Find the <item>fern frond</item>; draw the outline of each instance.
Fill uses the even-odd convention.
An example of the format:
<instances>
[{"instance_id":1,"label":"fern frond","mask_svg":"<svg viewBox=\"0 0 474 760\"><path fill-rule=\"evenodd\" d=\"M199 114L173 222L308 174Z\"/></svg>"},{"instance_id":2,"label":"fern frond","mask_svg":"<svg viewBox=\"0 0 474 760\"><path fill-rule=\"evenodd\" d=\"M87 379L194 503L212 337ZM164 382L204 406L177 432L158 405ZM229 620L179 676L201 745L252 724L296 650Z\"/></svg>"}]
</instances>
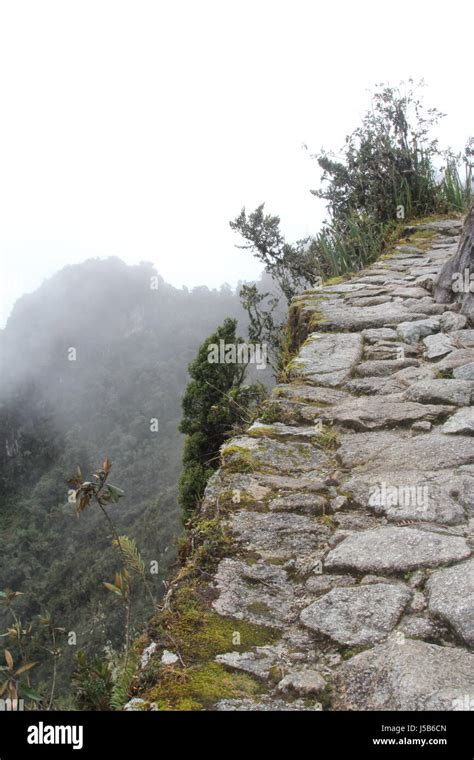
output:
<instances>
[{"instance_id":1,"label":"fern frond","mask_svg":"<svg viewBox=\"0 0 474 760\"><path fill-rule=\"evenodd\" d=\"M111 693L110 704L114 710L122 710L124 706L128 701L130 697L130 690L131 684L136 672L138 662L138 658L129 654L128 659L124 665L119 667Z\"/></svg>"},{"instance_id":2,"label":"fern frond","mask_svg":"<svg viewBox=\"0 0 474 760\"><path fill-rule=\"evenodd\" d=\"M132 539L125 535L117 537L119 539L114 539L113 544L119 548L124 556L127 567L137 573L140 577L144 578L145 574L145 566L137 547L136 542Z\"/></svg>"}]
</instances>

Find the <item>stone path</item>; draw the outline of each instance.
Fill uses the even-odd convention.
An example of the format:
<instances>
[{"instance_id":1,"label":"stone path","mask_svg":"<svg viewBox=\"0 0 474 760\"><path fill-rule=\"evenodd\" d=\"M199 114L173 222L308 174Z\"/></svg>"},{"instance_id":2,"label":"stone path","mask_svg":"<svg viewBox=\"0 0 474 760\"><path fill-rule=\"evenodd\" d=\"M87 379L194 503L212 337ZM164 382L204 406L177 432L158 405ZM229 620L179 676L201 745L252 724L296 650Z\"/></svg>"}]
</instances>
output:
<instances>
[{"instance_id":1,"label":"stone path","mask_svg":"<svg viewBox=\"0 0 474 760\"><path fill-rule=\"evenodd\" d=\"M304 341L289 370L288 382L275 387L263 418L252 425L244 436L229 441L222 449L222 467L209 481L201 514L222 519L236 551L221 561L211 584L214 610L221 615L277 628L282 636L276 645L250 648L248 652L222 652L216 659L228 669L254 675L264 686L263 698L223 700L214 706L219 710L290 710L339 709L452 710L474 705L474 560L470 558L474 542L474 374L474 333L456 306L434 303L432 285L441 266L456 250L462 222L454 220L413 227L408 244L346 281L295 298L289 317L294 330Z\"/></svg>"}]
</instances>

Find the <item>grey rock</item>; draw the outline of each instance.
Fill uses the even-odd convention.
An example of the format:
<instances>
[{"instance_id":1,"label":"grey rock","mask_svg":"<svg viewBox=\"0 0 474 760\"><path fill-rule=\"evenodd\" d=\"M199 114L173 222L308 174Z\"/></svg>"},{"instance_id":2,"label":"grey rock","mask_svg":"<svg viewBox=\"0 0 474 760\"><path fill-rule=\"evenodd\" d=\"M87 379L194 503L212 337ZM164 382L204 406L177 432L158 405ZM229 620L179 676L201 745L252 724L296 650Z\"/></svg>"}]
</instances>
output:
<instances>
[{"instance_id":1,"label":"grey rock","mask_svg":"<svg viewBox=\"0 0 474 760\"><path fill-rule=\"evenodd\" d=\"M297 426L289 425L277 422L270 424L264 423L257 419L247 430L247 435L254 437L267 437L276 438L282 440L302 440L311 441L315 436L317 431L314 426ZM313 412L316 416L317 411Z\"/></svg>"},{"instance_id":2,"label":"grey rock","mask_svg":"<svg viewBox=\"0 0 474 760\"><path fill-rule=\"evenodd\" d=\"M330 388L309 385L301 383L293 384L280 384L275 387L272 392L272 398L280 398L312 404L316 406L320 404L335 404L347 398L348 394L341 390Z\"/></svg>"},{"instance_id":3,"label":"grey rock","mask_svg":"<svg viewBox=\"0 0 474 760\"><path fill-rule=\"evenodd\" d=\"M423 378L433 378L435 373L433 367L429 366L424 366L414 367L410 366L402 369L389 376L383 377L353 378L345 383L345 388L352 393L370 395L383 395L402 392L410 386L413 382Z\"/></svg>"},{"instance_id":4,"label":"grey rock","mask_svg":"<svg viewBox=\"0 0 474 760\"><path fill-rule=\"evenodd\" d=\"M373 459L377 458L382 450L387 450L396 444L400 440L404 441L409 437L397 430L378 430L368 432L343 434L340 439L340 446L337 451L338 460L345 469L351 470L357 467L367 466Z\"/></svg>"},{"instance_id":5,"label":"grey rock","mask_svg":"<svg viewBox=\"0 0 474 760\"><path fill-rule=\"evenodd\" d=\"M419 613L426 609L427 603L425 596L421 591L416 591L413 595L412 599L411 599L409 607L409 611L413 613Z\"/></svg>"},{"instance_id":6,"label":"grey rock","mask_svg":"<svg viewBox=\"0 0 474 760\"><path fill-rule=\"evenodd\" d=\"M305 424L313 426L317 420L320 406L325 404L318 405L310 403L279 398L277 399L271 399L269 403L271 410L278 414L284 419L286 424L290 425L301 426Z\"/></svg>"},{"instance_id":7,"label":"grey rock","mask_svg":"<svg viewBox=\"0 0 474 760\"><path fill-rule=\"evenodd\" d=\"M464 315L446 311L441 315L440 320L440 325L441 329L447 332L456 331L462 330L467 325L467 319Z\"/></svg>"},{"instance_id":8,"label":"grey rock","mask_svg":"<svg viewBox=\"0 0 474 760\"><path fill-rule=\"evenodd\" d=\"M363 508L372 510L377 514L383 514L392 521L413 520L431 522L449 525L457 525L465 522L465 512L458 500L452 493L454 485L444 473L412 470L399 472L368 473L352 477L344 486L350 492L352 501Z\"/></svg>"},{"instance_id":9,"label":"grey rock","mask_svg":"<svg viewBox=\"0 0 474 760\"><path fill-rule=\"evenodd\" d=\"M255 711L284 712L309 711L322 710L321 704L317 703L311 705L302 700L298 700L287 702L281 699L266 697L262 697L260 701L243 698L244 699L224 699L216 703L216 711Z\"/></svg>"},{"instance_id":10,"label":"grey rock","mask_svg":"<svg viewBox=\"0 0 474 760\"><path fill-rule=\"evenodd\" d=\"M323 467L327 462L327 456L320 450L309 444L302 442L279 442L269 438L253 438L248 435L232 439L221 448L221 454L223 467L245 472L250 469L254 471L269 472L275 471L279 473L313 471L317 468Z\"/></svg>"},{"instance_id":11,"label":"grey rock","mask_svg":"<svg viewBox=\"0 0 474 760\"><path fill-rule=\"evenodd\" d=\"M456 277L460 276L464 283L464 273L472 273L474 257L474 204L471 204L464 223L458 249L455 254L445 262L440 272L434 287L434 294L437 301L441 303L449 303L454 301L460 305L462 313L469 317L474 317L474 298L469 284L469 276L467 283L468 287L455 287Z\"/></svg>"},{"instance_id":12,"label":"grey rock","mask_svg":"<svg viewBox=\"0 0 474 760\"><path fill-rule=\"evenodd\" d=\"M411 437L403 438L399 436L387 449L374 452L370 457L370 467L376 472L391 470L418 470L421 462L426 470L451 469L474 463L474 450L471 437L466 435L447 436L435 429L428 434L421 437ZM375 436L376 432L371 433L359 433L358 436ZM374 446L377 439L373 439L370 443ZM342 445L338 451L338 455L341 456Z\"/></svg>"},{"instance_id":13,"label":"grey rock","mask_svg":"<svg viewBox=\"0 0 474 760\"><path fill-rule=\"evenodd\" d=\"M467 407L459 410L448 419L442 427L442 432L446 434L467 435L474 435L474 407Z\"/></svg>"},{"instance_id":14,"label":"grey rock","mask_svg":"<svg viewBox=\"0 0 474 760\"><path fill-rule=\"evenodd\" d=\"M352 429L363 431L397 426L420 420L434 421L439 417L447 414L453 410L452 406L422 404L406 400L400 395L386 395L371 397L360 397L351 399L321 412L321 420L326 421L331 421Z\"/></svg>"},{"instance_id":15,"label":"grey rock","mask_svg":"<svg viewBox=\"0 0 474 760\"><path fill-rule=\"evenodd\" d=\"M403 610L409 601L411 594L406 587L384 583L348 588L335 588L302 611L300 619L303 624L317 633L325 635L343 645L355 646L370 645L378 642L385 638L396 625Z\"/></svg>"},{"instance_id":16,"label":"grey rock","mask_svg":"<svg viewBox=\"0 0 474 760\"><path fill-rule=\"evenodd\" d=\"M415 300L417 299L405 299L404 304L407 308L409 312L423 312L424 318L435 317L444 313L445 309L444 305L429 302L427 304L424 299Z\"/></svg>"},{"instance_id":17,"label":"grey rock","mask_svg":"<svg viewBox=\"0 0 474 760\"><path fill-rule=\"evenodd\" d=\"M142 653L140 660L140 667L142 670L146 668L151 658L156 651L157 647L157 642L151 642L150 645L145 648Z\"/></svg>"},{"instance_id":18,"label":"grey rock","mask_svg":"<svg viewBox=\"0 0 474 760\"><path fill-rule=\"evenodd\" d=\"M398 342L388 341L381 341L374 345L366 347L364 354L365 360L399 360L407 358L417 358L419 355L419 351L418 346L414 346Z\"/></svg>"},{"instance_id":19,"label":"grey rock","mask_svg":"<svg viewBox=\"0 0 474 760\"><path fill-rule=\"evenodd\" d=\"M395 249L401 253L412 255L415 255L416 257L425 255L424 254L423 250L412 245L397 245Z\"/></svg>"},{"instance_id":20,"label":"grey rock","mask_svg":"<svg viewBox=\"0 0 474 760\"><path fill-rule=\"evenodd\" d=\"M470 560L450 568L434 572L426 584L429 594L429 609L431 613L443 619L468 646L474 646L474 560Z\"/></svg>"},{"instance_id":21,"label":"grey rock","mask_svg":"<svg viewBox=\"0 0 474 760\"><path fill-rule=\"evenodd\" d=\"M463 650L449 648L405 638L399 643L392 641L378 645L372 649L354 656L339 668L334 685L335 709L362 710L405 710L409 711L434 710L456 710L456 699L461 694L470 694L474 692L474 656Z\"/></svg>"},{"instance_id":22,"label":"grey rock","mask_svg":"<svg viewBox=\"0 0 474 760\"><path fill-rule=\"evenodd\" d=\"M470 550L465 540L461 538L408 527L384 527L351 535L327 554L324 567L328 569L362 572L394 573L415 570L421 567L433 567L461 560L470 555Z\"/></svg>"},{"instance_id":23,"label":"grey rock","mask_svg":"<svg viewBox=\"0 0 474 760\"><path fill-rule=\"evenodd\" d=\"M304 490L305 492L316 493L327 490L327 487L323 478L312 475L309 473L304 476L294 477L287 475L270 474L262 473L258 473L255 478L259 484L263 487L280 492L292 492Z\"/></svg>"},{"instance_id":24,"label":"grey rock","mask_svg":"<svg viewBox=\"0 0 474 760\"><path fill-rule=\"evenodd\" d=\"M432 428L432 423L428 421L422 421L424 420L413 423L411 427L411 435L417 435L429 432Z\"/></svg>"},{"instance_id":25,"label":"grey rock","mask_svg":"<svg viewBox=\"0 0 474 760\"><path fill-rule=\"evenodd\" d=\"M456 348L449 336L443 333L439 333L434 335L430 335L423 339L423 343L425 347L425 357L428 359L436 359L444 356Z\"/></svg>"},{"instance_id":26,"label":"grey rock","mask_svg":"<svg viewBox=\"0 0 474 760\"><path fill-rule=\"evenodd\" d=\"M455 369L469 363L474 362L474 348L468 348L466 349L458 349L451 352L451 353L436 364L436 368L439 370L444 370Z\"/></svg>"},{"instance_id":27,"label":"grey rock","mask_svg":"<svg viewBox=\"0 0 474 760\"><path fill-rule=\"evenodd\" d=\"M388 377L378 377L354 378L346 382L345 387L350 392L358 395L361 394L372 396L373 395L382 395L402 392L406 387L406 383L400 378L396 379L393 375Z\"/></svg>"},{"instance_id":28,"label":"grey rock","mask_svg":"<svg viewBox=\"0 0 474 760\"><path fill-rule=\"evenodd\" d=\"M399 630L406 636L410 638L432 641L436 641L439 637L440 633L439 629L434 622L420 615L409 615L402 620L397 630Z\"/></svg>"},{"instance_id":29,"label":"grey rock","mask_svg":"<svg viewBox=\"0 0 474 760\"><path fill-rule=\"evenodd\" d=\"M423 288L427 291L431 293L433 290L433 285L435 274L429 272L419 274L416 278L413 283L414 285L419 286Z\"/></svg>"},{"instance_id":30,"label":"grey rock","mask_svg":"<svg viewBox=\"0 0 474 760\"><path fill-rule=\"evenodd\" d=\"M348 501L347 497L343 495L340 495L330 501L330 506L329 511L333 514L337 512L345 507Z\"/></svg>"},{"instance_id":31,"label":"grey rock","mask_svg":"<svg viewBox=\"0 0 474 760\"><path fill-rule=\"evenodd\" d=\"M417 380L435 378L435 371L433 366L427 365L422 365L419 367L410 367L402 369L390 378L395 382L402 382L407 387Z\"/></svg>"},{"instance_id":32,"label":"grey rock","mask_svg":"<svg viewBox=\"0 0 474 760\"><path fill-rule=\"evenodd\" d=\"M362 577L360 581L360 585L370 585L375 583L379 584L381 583L393 585L394 584L394 580L386 577L373 574L367 574Z\"/></svg>"},{"instance_id":33,"label":"grey rock","mask_svg":"<svg viewBox=\"0 0 474 760\"><path fill-rule=\"evenodd\" d=\"M173 652L169 650L165 649L164 649L161 656L161 663L165 665L171 665L176 663L179 661L179 657Z\"/></svg>"},{"instance_id":34,"label":"grey rock","mask_svg":"<svg viewBox=\"0 0 474 760\"><path fill-rule=\"evenodd\" d=\"M397 331L399 336L407 343L417 343L420 339L439 331L440 327L439 319L432 317L432 318L403 322L398 325Z\"/></svg>"},{"instance_id":35,"label":"grey rock","mask_svg":"<svg viewBox=\"0 0 474 760\"><path fill-rule=\"evenodd\" d=\"M382 304L365 307L356 307L332 301L325 302L321 301L317 306L323 319L321 326L324 330L344 330L359 331L364 329L385 327L405 321L415 320L423 317L423 314L411 313L400 303L393 302L389 304Z\"/></svg>"},{"instance_id":36,"label":"grey rock","mask_svg":"<svg viewBox=\"0 0 474 760\"><path fill-rule=\"evenodd\" d=\"M253 651L241 653L235 651L217 655L215 658L216 662L225 666L228 668L248 673L257 678L265 680L269 677L272 668L281 661L282 653L278 648L269 646L267 647L258 647Z\"/></svg>"},{"instance_id":37,"label":"grey rock","mask_svg":"<svg viewBox=\"0 0 474 760\"><path fill-rule=\"evenodd\" d=\"M463 226L462 220L452 219L447 220L440 220L421 224L414 227L413 230L427 230L437 232L443 235L446 235L450 237L459 235L462 230Z\"/></svg>"},{"instance_id":38,"label":"grey rock","mask_svg":"<svg viewBox=\"0 0 474 760\"><path fill-rule=\"evenodd\" d=\"M422 570L418 570L412 573L408 581L408 585L412 588L416 589L421 587L425 584L426 576L425 571Z\"/></svg>"},{"instance_id":39,"label":"grey rock","mask_svg":"<svg viewBox=\"0 0 474 760\"><path fill-rule=\"evenodd\" d=\"M312 333L306 341L299 354L292 362L292 374L317 384L333 387L340 385L349 377L353 367L359 360L362 354L362 337L357 333L328 334Z\"/></svg>"},{"instance_id":40,"label":"grey rock","mask_svg":"<svg viewBox=\"0 0 474 760\"><path fill-rule=\"evenodd\" d=\"M397 338L397 334L395 330L391 328L380 328L376 329L368 329L361 331L365 341L369 343L375 343L380 340L394 340Z\"/></svg>"},{"instance_id":41,"label":"grey rock","mask_svg":"<svg viewBox=\"0 0 474 760\"><path fill-rule=\"evenodd\" d=\"M298 618L298 610L294 608L297 597L295 585L288 579L287 572L280 567L259 562L251 565L239 560L227 558L220 562L214 579L218 596L213 602L213 607L218 614L254 623L283 629L287 629L289 623Z\"/></svg>"},{"instance_id":42,"label":"grey rock","mask_svg":"<svg viewBox=\"0 0 474 760\"><path fill-rule=\"evenodd\" d=\"M294 692L306 696L316 694L321 694L326 689L326 681L319 672L309 669L304 670L297 670L289 672L278 684L278 690L283 693Z\"/></svg>"},{"instance_id":43,"label":"grey rock","mask_svg":"<svg viewBox=\"0 0 474 760\"><path fill-rule=\"evenodd\" d=\"M328 506L328 501L325 497L314 494L304 493L294 493L272 499L268 504L268 508L272 511L279 512L286 512L295 511L317 515L324 514Z\"/></svg>"},{"instance_id":44,"label":"grey rock","mask_svg":"<svg viewBox=\"0 0 474 760\"><path fill-rule=\"evenodd\" d=\"M352 305L360 307L366 307L391 302L391 296L387 295L386 296L380 295L382 296L360 297L352 297L351 299L347 299L346 302Z\"/></svg>"},{"instance_id":45,"label":"grey rock","mask_svg":"<svg viewBox=\"0 0 474 760\"><path fill-rule=\"evenodd\" d=\"M453 331L451 335L453 339L457 341L457 342L461 348L474 348L474 329L463 329L454 331Z\"/></svg>"},{"instance_id":46,"label":"grey rock","mask_svg":"<svg viewBox=\"0 0 474 760\"><path fill-rule=\"evenodd\" d=\"M470 404L471 398L474 388L474 384L465 380L459 379L429 379L422 380L410 386L404 393L404 398L408 401L418 402L422 404L445 404L457 406L465 406Z\"/></svg>"},{"instance_id":47,"label":"grey rock","mask_svg":"<svg viewBox=\"0 0 474 760\"><path fill-rule=\"evenodd\" d=\"M396 287L392 292L393 297L410 298L422 299L427 296L427 291L421 287L413 286L411 287Z\"/></svg>"},{"instance_id":48,"label":"grey rock","mask_svg":"<svg viewBox=\"0 0 474 760\"><path fill-rule=\"evenodd\" d=\"M123 710L129 712L140 711L147 708L149 703L144 700L136 697L131 699L124 705Z\"/></svg>"},{"instance_id":49,"label":"grey rock","mask_svg":"<svg viewBox=\"0 0 474 760\"><path fill-rule=\"evenodd\" d=\"M341 586L350 586L356 584L356 579L350 575L338 575L324 573L326 574L314 574L307 579L305 586L307 590L313 593L320 594L326 593L336 587Z\"/></svg>"},{"instance_id":50,"label":"grey rock","mask_svg":"<svg viewBox=\"0 0 474 760\"><path fill-rule=\"evenodd\" d=\"M469 363L461 366L456 367L453 371L453 375L455 379L465 380L473 382L474 380L474 361Z\"/></svg>"},{"instance_id":51,"label":"grey rock","mask_svg":"<svg viewBox=\"0 0 474 760\"><path fill-rule=\"evenodd\" d=\"M336 514L332 520L342 529L349 532L367 530L379 526L379 521L369 514L364 512L351 510L350 512Z\"/></svg>"},{"instance_id":52,"label":"grey rock","mask_svg":"<svg viewBox=\"0 0 474 760\"><path fill-rule=\"evenodd\" d=\"M397 629L406 636L411 639L420 639L423 641L427 641L436 642L440 636L440 631L438 626L432 621L422 615L405 615Z\"/></svg>"},{"instance_id":53,"label":"grey rock","mask_svg":"<svg viewBox=\"0 0 474 760\"><path fill-rule=\"evenodd\" d=\"M263 557L272 558L289 558L313 553L319 548L324 546L330 534L330 529L325 525L306 516L288 513L265 513L250 511L240 511L230 515L228 523L229 528L235 536L237 541L245 546L246 550L257 552Z\"/></svg>"},{"instance_id":54,"label":"grey rock","mask_svg":"<svg viewBox=\"0 0 474 760\"><path fill-rule=\"evenodd\" d=\"M377 360L361 362L356 368L356 375L363 377L376 377L387 376L397 372L403 368L412 367L419 367L419 362L415 359L404 359L386 360Z\"/></svg>"}]
</instances>

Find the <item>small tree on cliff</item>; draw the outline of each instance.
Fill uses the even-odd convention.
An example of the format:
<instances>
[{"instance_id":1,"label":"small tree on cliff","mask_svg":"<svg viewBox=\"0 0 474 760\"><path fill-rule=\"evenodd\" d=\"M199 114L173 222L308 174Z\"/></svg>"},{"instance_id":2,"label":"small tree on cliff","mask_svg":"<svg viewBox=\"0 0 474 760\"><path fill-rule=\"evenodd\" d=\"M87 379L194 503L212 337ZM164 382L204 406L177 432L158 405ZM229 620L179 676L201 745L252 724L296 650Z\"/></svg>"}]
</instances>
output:
<instances>
[{"instance_id":1,"label":"small tree on cliff","mask_svg":"<svg viewBox=\"0 0 474 760\"><path fill-rule=\"evenodd\" d=\"M358 128L346 137L343 148L339 151L340 159L324 150L314 156L323 172L321 188L311 192L326 201L332 224L344 229L347 222L354 214L365 214L375 221L385 223L397 218L397 207L402 206L407 217L427 214L438 211L441 202L439 184L436 180L433 158L442 155L437 142L431 135L432 130L444 115L435 108L425 108L422 96L423 82L416 84L410 79L399 87L381 84L375 88L370 106Z\"/></svg>"},{"instance_id":2,"label":"small tree on cliff","mask_svg":"<svg viewBox=\"0 0 474 760\"><path fill-rule=\"evenodd\" d=\"M242 339L236 336L236 320L228 318L199 348L196 359L188 366L191 378L182 401L183 415L179 430L186 434L183 455L183 469L179 485L179 502L188 516L202 496L208 479L217 468L219 448L235 427L250 420L251 407L264 396L263 386L255 384L250 386L243 384L247 365L233 360L232 350L228 350L226 362L226 350L243 343ZM214 360L216 352L220 353L218 361Z\"/></svg>"},{"instance_id":3,"label":"small tree on cliff","mask_svg":"<svg viewBox=\"0 0 474 760\"><path fill-rule=\"evenodd\" d=\"M250 249L273 279L279 293L260 292L256 285L245 285L240 292L241 301L249 316L251 335L257 335L271 346L273 353L285 355L285 335L282 321L276 317L279 296L283 295L287 301L309 285L319 287L318 280L360 270L376 259L392 239L398 221L431 213L463 209L472 196L473 146L471 138L463 156L456 156L449 150L441 151L432 132L444 114L434 108L425 108L420 87L410 79L399 87L381 84L375 88L370 106L358 127L346 137L343 147L335 154L322 150L314 156L322 172L320 188L310 191L327 203L328 217L320 232L313 237L291 244L286 241L280 229L280 217L265 213L263 204L250 213L243 209L229 225L243 237L244 244L236 247ZM440 177L435 164L436 160L445 162L444 179ZM465 182L461 181L458 170L464 164L466 174Z\"/></svg>"}]
</instances>

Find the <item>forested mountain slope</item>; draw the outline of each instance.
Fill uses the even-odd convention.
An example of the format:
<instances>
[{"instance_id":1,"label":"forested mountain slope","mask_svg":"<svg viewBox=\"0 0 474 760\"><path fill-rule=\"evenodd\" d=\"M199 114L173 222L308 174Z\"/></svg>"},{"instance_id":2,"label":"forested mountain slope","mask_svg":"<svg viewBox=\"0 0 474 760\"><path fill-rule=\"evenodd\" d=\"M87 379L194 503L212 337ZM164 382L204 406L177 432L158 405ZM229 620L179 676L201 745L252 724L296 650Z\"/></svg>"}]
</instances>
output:
<instances>
[{"instance_id":1,"label":"forested mountain slope","mask_svg":"<svg viewBox=\"0 0 474 760\"><path fill-rule=\"evenodd\" d=\"M74 504L68 502L68 478L79 465L88 478L107 454L113 464L111 479L125 491L124 497L110 509L119 531L135 538L146 562L158 561L161 573L153 579L156 595L160 596L176 552L175 540L182 527L176 499L182 443L178 425L181 415L181 398L188 380L187 368L201 342L226 316L244 317L237 297L227 285L211 292L207 287L177 290L158 277L151 264L128 266L115 257L67 267L17 303L5 329L0 334L0 589L10 588L25 595L15 603L25 620L45 609L52 615L56 625L77 633L77 646L65 648L61 658L61 684L65 684L75 650L98 651L109 639L116 643L123 613L101 584L112 579L118 561L104 516L90 508L77 518ZM137 626L150 611L141 597L135 601L134 619Z\"/></svg>"}]
</instances>

